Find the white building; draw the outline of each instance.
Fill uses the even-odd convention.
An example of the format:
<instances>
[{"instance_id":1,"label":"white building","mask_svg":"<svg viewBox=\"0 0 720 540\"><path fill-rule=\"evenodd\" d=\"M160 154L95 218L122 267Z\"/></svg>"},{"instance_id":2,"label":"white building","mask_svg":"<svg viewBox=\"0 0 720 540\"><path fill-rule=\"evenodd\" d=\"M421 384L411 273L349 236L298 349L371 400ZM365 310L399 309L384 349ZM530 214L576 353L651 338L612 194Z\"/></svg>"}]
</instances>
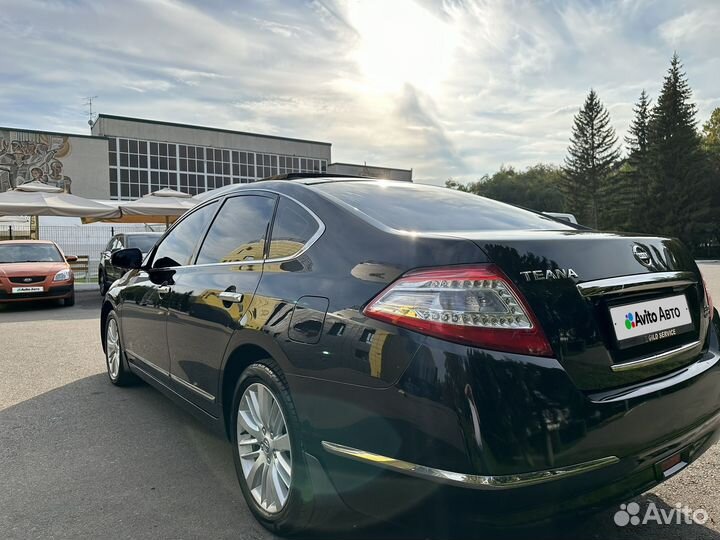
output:
<instances>
[{"instance_id":1,"label":"white building","mask_svg":"<svg viewBox=\"0 0 720 540\"><path fill-rule=\"evenodd\" d=\"M412 170L331 162L331 143L197 126L101 114L92 126L90 136L7 128L0 128L0 192L26 182L37 180L62 187L75 194L92 199L131 200L162 188L172 188L192 195L233 183L251 182L274 175L299 172L346 174L412 181Z\"/></svg>"}]
</instances>

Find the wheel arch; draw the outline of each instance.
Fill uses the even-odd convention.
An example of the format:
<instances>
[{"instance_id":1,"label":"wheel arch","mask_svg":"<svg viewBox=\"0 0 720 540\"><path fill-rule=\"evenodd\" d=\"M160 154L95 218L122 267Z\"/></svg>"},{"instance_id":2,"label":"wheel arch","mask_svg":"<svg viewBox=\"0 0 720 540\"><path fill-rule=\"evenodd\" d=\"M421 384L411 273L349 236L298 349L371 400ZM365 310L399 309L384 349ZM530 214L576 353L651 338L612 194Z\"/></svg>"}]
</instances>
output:
<instances>
[{"instance_id":1,"label":"wheel arch","mask_svg":"<svg viewBox=\"0 0 720 540\"><path fill-rule=\"evenodd\" d=\"M101 342L103 350L103 352L106 352L105 348L106 346L105 340L106 324L107 318L110 312L114 309L114 305L108 300L104 300L101 310L100 325Z\"/></svg>"},{"instance_id":2,"label":"wheel arch","mask_svg":"<svg viewBox=\"0 0 720 540\"><path fill-rule=\"evenodd\" d=\"M233 396L236 384L244 370L252 364L264 359L277 373L280 378L285 379L281 369L270 352L263 347L253 343L246 343L235 347L228 356L221 374L220 389L220 400L221 412L225 428L226 436L230 439L231 435L230 428L231 430L230 422Z\"/></svg>"}]
</instances>

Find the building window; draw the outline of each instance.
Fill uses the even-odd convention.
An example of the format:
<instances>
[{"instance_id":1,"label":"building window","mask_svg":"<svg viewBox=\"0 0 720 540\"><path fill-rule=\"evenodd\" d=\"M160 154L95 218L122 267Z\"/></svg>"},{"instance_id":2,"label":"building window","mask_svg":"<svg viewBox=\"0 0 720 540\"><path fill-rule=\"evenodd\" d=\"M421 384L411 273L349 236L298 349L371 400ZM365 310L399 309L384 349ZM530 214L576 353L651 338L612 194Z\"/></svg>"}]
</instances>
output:
<instances>
[{"instance_id":1,"label":"building window","mask_svg":"<svg viewBox=\"0 0 720 540\"><path fill-rule=\"evenodd\" d=\"M206 186L205 175L206 167L205 163L206 149L203 147L190 145L178 144L179 180L179 191L195 195L203 192L207 190Z\"/></svg>"},{"instance_id":2,"label":"building window","mask_svg":"<svg viewBox=\"0 0 720 540\"><path fill-rule=\"evenodd\" d=\"M274 175L306 172L315 173L327 171L327 161L305 157L251 152L241 150L198 146L157 141L149 141L121 138L109 138L109 150L110 182L110 199L132 200L163 188L169 188L193 195L234 183L248 183Z\"/></svg>"}]
</instances>

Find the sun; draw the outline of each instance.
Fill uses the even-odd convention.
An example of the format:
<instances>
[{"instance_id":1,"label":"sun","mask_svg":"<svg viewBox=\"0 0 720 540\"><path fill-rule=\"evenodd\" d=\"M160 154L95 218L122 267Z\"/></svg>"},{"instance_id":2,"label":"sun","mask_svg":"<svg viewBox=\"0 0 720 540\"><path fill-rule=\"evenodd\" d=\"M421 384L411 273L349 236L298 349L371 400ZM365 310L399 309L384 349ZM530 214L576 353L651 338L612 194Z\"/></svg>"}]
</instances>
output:
<instances>
[{"instance_id":1,"label":"sun","mask_svg":"<svg viewBox=\"0 0 720 540\"><path fill-rule=\"evenodd\" d=\"M353 55L367 85L379 91L388 92L397 91L407 83L429 93L434 92L449 74L455 45L454 33L450 25L411 0L359 0L349 5L350 22L361 36Z\"/></svg>"}]
</instances>

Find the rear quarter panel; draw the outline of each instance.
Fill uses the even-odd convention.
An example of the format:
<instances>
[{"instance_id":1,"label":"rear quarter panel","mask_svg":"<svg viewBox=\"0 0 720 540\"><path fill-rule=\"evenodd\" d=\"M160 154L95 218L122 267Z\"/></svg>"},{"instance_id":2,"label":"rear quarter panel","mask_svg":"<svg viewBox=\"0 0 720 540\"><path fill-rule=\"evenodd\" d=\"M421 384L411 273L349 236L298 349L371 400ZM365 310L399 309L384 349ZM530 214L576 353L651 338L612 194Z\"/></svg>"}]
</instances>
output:
<instances>
[{"instance_id":1,"label":"rear quarter panel","mask_svg":"<svg viewBox=\"0 0 720 540\"><path fill-rule=\"evenodd\" d=\"M422 237L382 230L315 194L311 187L288 185L288 194L310 208L325 223L325 231L312 247L296 259L278 263L266 263L251 309L251 317L246 326L270 336L282 350L288 362L282 367L288 374L326 379L337 382L375 387L387 387L399 378L409 364L418 347L418 335L365 317L362 313L363 307L389 284L406 271L418 267L486 262L486 258L480 247L465 239ZM318 343L305 343L289 337L289 325L315 318L322 327ZM327 298L327 313L315 313L305 309L301 317L293 313L297 300L304 296Z\"/></svg>"}]
</instances>

